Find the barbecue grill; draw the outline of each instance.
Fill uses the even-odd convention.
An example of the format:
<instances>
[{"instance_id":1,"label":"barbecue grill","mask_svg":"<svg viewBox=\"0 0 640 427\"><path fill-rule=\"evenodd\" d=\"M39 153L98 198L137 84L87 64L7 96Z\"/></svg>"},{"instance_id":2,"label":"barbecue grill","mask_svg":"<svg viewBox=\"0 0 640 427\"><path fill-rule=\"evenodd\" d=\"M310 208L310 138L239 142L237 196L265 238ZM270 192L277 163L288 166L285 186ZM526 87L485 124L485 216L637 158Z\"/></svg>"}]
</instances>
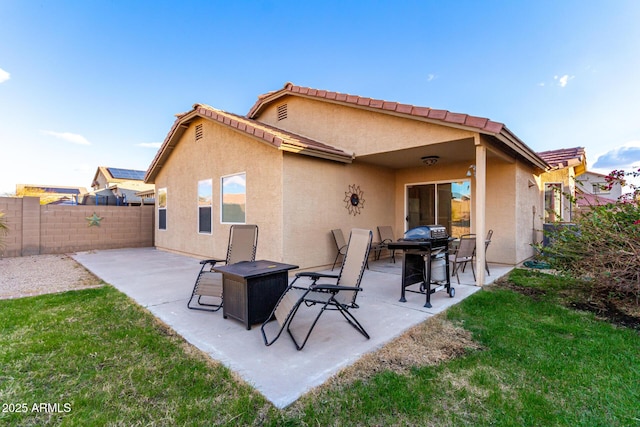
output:
<instances>
[{"instance_id":1,"label":"barbecue grill","mask_svg":"<svg viewBox=\"0 0 640 427\"><path fill-rule=\"evenodd\" d=\"M402 250L403 256L401 296L400 302L406 302L405 292L413 292L426 294L426 302L424 306L428 308L432 307L430 300L431 294L444 289L450 297L454 297L455 289L451 287L449 269L449 244L451 240L444 226L438 225L428 225L414 228L407 231L402 239L388 244L388 249ZM419 284L419 290L407 288Z\"/></svg>"}]
</instances>

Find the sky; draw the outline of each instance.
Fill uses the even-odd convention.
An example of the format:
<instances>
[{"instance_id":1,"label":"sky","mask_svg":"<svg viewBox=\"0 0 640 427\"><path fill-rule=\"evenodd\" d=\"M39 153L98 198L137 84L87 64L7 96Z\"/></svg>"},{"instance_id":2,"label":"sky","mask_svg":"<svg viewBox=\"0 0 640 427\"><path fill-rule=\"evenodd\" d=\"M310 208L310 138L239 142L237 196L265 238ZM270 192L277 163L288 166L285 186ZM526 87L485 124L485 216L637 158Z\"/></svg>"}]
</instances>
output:
<instances>
[{"instance_id":1,"label":"sky","mask_svg":"<svg viewBox=\"0 0 640 427\"><path fill-rule=\"evenodd\" d=\"M196 102L244 116L262 94L282 88L287 83L484 117L503 123L535 152L572 147L585 147L590 170L606 173L614 169L640 169L640 0L578 0L364 1L354 0L294 1L32 0L0 0L0 195L14 193L16 184L80 186L89 188L98 166L146 170L175 120L175 114L190 110Z\"/></svg>"}]
</instances>

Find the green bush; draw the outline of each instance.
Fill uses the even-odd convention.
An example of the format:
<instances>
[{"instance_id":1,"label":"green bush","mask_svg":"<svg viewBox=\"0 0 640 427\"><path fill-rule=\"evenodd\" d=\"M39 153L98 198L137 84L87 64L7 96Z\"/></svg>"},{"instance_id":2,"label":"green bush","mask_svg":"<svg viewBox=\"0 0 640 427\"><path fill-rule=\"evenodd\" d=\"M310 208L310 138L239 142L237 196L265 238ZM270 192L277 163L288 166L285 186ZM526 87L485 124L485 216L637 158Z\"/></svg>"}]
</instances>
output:
<instances>
[{"instance_id":1,"label":"green bush","mask_svg":"<svg viewBox=\"0 0 640 427\"><path fill-rule=\"evenodd\" d=\"M541 249L545 259L554 268L578 278L588 279L596 289L604 289L611 292L634 295L636 299L640 299L640 209L639 188L631 186L632 192L624 195L617 202L598 206L591 206L575 218L575 226L570 227L564 226L553 227L545 232L549 244ZM607 177L610 182L623 179L625 175L623 171L614 171ZM640 170L631 174L635 176L640 175Z\"/></svg>"}]
</instances>

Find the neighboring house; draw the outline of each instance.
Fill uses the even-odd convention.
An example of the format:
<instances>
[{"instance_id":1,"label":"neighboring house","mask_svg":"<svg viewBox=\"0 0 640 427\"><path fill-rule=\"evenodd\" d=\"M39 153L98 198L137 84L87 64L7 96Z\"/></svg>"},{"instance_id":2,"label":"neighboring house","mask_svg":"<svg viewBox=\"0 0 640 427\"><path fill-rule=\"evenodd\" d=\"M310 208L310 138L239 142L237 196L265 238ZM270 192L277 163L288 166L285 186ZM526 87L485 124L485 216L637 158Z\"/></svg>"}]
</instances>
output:
<instances>
[{"instance_id":1,"label":"neighboring house","mask_svg":"<svg viewBox=\"0 0 640 427\"><path fill-rule=\"evenodd\" d=\"M40 197L41 201L41 204L59 204L74 205L79 203L87 192L86 188L82 187L59 186L24 184L16 184L16 195L25 196Z\"/></svg>"},{"instance_id":2,"label":"neighboring house","mask_svg":"<svg viewBox=\"0 0 640 427\"><path fill-rule=\"evenodd\" d=\"M577 178L577 202L578 208L583 208L611 203L615 203L622 195L622 187L619 181L608 183L606 179L606 175L594 172L588 171Z\"/></svg>"},{"instance_id":3,"label":"neighboring house","mask_svg":"<svg viewBox=\"0 0 640 427\"><path fill-rule=\"evenodd\" d=\"M544 211L540 214L543 215L544 223L561 222L571 222L574 214L571 198L575 198L577 194L576 183L576 178L586 172L587 163L585 151L583 147L576 147L574 148L562 149L546 151L537 153L540 157L550 165L550 169L541 176L541 183L543 191L544 205Z\"/></svg>"},{"instance_id":4,"label":"neighboring house","mask_svg":"<svg viewBox=\"0 0 640 427\"><path fill-rule=\"evenodd\" d=\"M144 180L145 171L109 167L99 166L95 174L92 183L93 191L84 198L83 204L110 205L129 205L154 204L153 194L154 185L145 183Z\"/></svg>"},{"instance_id":5,"label":"neighboring house","mask_svg":"<svg viewBox=\"0 0 640 427\"><path fill-rule=\"evenodd\" d=\"M262 95L246 116L225 112L203 104L195 104L191 110L178 116L146 173L145 182L155 184L157 193L156 244L158 248L201 257L225 257L229 227L235 223L256 223L259 227L258 258L282 261L308 269L332 264L336 249L329 230L341 227L346 233L353 227L373 229L377 238L376 226L392 225L398 237L414 226L437 223L446 226L451 236L473 231L479 237L478 263L484 264L484 237L489 229L495 230L488 256L488 261L516 264L534 255L531 243L540 238L542 204L540 175L548 168L548 164L502 124L480 117L297 86L288 82L282 89ZM484 267L477 270L479 286L484 283Z\"/></svg>"}]
</instances>

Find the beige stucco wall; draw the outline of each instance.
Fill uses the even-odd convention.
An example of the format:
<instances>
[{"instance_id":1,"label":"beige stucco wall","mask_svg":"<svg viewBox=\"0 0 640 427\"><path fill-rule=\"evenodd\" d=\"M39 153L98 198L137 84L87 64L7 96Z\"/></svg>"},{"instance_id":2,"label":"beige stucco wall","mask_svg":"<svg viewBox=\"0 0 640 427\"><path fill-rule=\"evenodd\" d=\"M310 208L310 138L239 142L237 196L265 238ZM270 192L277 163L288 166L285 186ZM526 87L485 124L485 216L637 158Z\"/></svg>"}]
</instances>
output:
<instances>
[{"instance_id":1,"label":"beige stucco wall","mask_svg":"<svg viewBox=\"0 0 640 427\"><path fill-rule=\"evenodd\" d=\"M230 224L220 224L220 177L239 172L246 172L247 184L247 222L259 225L258 258L274 260L310 268L332 264L337 250L330 230L341 228L347 240L352 228L366 228L374 231L374 240L378 240L377 225L392 225L394 214L394 172L364 164L344 164L281 151L210 121L199 119L191 123L155 180L156 188L167 188L167 230L156 230L156 244L158 248L200 257L225 258ZM199 180L213 178L213 235L198 234L197 229L197 184ZM364 203L358 215L352 215L346 208L345 195L351 186L357 186L362 193ZM204 138L196 142L194 133L195 125L203 123Z\"/></svg>"},{"instance_id":2,"label":"beige stucco wall","mask_svg":"<svg viewBox=\"0 0 640 427\"><path fill-rule=\"evenodd\" d=\"M168 188L167 231L156 230L156 246L200 257L225 257L229 225L220 223L220 177L239 172L247 173L247 223L256 223L261 228L257 257L295 264L307 269L333 263L336 251L330 229L341 228L347 239L350 228L367 228L374 231L374 241L378 239L377 226L392 225L397 239L405 232L405 193L407 184L436 183L469 180L466 174L476 149L469 143L467 153L456 153L463 145L453 144L446 161L433 167L420 166L402 169L391 169L364 163L363 156L434 144L446 150L448 141L487 141L472 132L300 97L287 97L265 108L257 120L356 153L356 158L351 165L281 151L210 120L194 119L155 179L156 189ZM488 253L488 261L516 264L534 255L531 245L534 235L535 212L541 213L540 181L528 165L491 151L487 159L486 230L494 229L493 241ZM209 178L213 179L213 236L197 233L197 182ZM344 195L354 185L363 193L365 203L359 215L350 215ZM472 232L475 232L475 179L472 177ZM277 106L287 103L287 118L277 122ZM204 125L204 139L195 142L194 127L199 123ZM451 164L450 158L460 159Z\"/></svg>"},{"instance_id":3,"label":"beige stucco wall","mask_svg":"<svg viewBox=\"0 0 640 427\"><path fill-rule=\"evenodd\" d=\"M331 233L331 229L341 229L347 241L351 228L365 228L373 231L373 241L379 240L377 226L393 225L395 198L394 190L395 180L393 171L356 162L349 165L307 157L302 155L286 154L284 165L283 199L285 208L284 219L284 257L286 262L309 268L332 264L336 254L336 246ZM360 192L364 201L359 214L350 214L345 197L351 187L355 186Z\"/></svg>"},{"instance_id":4,"label":"beige stucco wall","mask_svg":"<svg viewBox=\"0 0 640 427\"><path fill-rule=\"evenodd\" d=\"M575 194L575 175L573 167L563 168L543 173L540 177L541 181L541 196L542 203L544 203L544 183L561 183L563 192L562 203L562 211L563 221L571 221L572 217L572 204L565 195ZM544 204L542 205L541 215L544 219Z\"/></svg>"},{"instance_id":5,"label":"beige stucco wall","mask_svg":"<svg viewBox=\"0 0 640 427\"><path fill-rule=\"evenodd\" d=\"M539 213L539 198L538 185L529 190L528 183L529 179L534 180L535 176L519 162L509 163L495 157L487 158L487 173L486 230L492 229L494 232L492 242L487 253L488 262L516 264L525 260L533 255L533 250L530 245L532 238L532 206L536 206ZM394 231L399 238L406 229L406 185L469 180L466 174L469 162L462 163L429 167L409 168L397 171L396 176L395 197L396 201ZM471 217L472 232L475 232L476 183L473 177L471 183L472 212Z\"/></svg>"},{"instance_id":6,"label":"beige stucco wall","mask_svg":"<svg viewBox=\"0 0 640 427\"><path fill-rule=\"evenodd\" d=\"M198 119L191 123L155 179L156 190L167 187L167 230L156 230L156 247L199 257L212 257L225 259L227 250L230 224L222 224L220 216L221 177L245 171L247 188L246 223L257 224L259 228L257 259L282 260L282 220L283 216L282 181L282 152L210 120ZM198 181L212 178L213 202L212 213L213 221L212 234L198 234L198 210L197 199ZM203 124L204 137L195 142L195 125Z\"/></svg>"},{"instance_id":7,"label":"beige stucco wall","mask_svg":"<svg viewBox=\"0 0 640 427\"><path fill-rule=\"evenodd\" d=\"M286 130L312 138L355 153L359 156L428 145L448 141L473 137L473 132L437 125L426 125L419 121L379 113L311 99L289 96L265 108L258 120ZM287 119L277 121L277 105L287 104Z\"/></svg>"}]
</instances>

